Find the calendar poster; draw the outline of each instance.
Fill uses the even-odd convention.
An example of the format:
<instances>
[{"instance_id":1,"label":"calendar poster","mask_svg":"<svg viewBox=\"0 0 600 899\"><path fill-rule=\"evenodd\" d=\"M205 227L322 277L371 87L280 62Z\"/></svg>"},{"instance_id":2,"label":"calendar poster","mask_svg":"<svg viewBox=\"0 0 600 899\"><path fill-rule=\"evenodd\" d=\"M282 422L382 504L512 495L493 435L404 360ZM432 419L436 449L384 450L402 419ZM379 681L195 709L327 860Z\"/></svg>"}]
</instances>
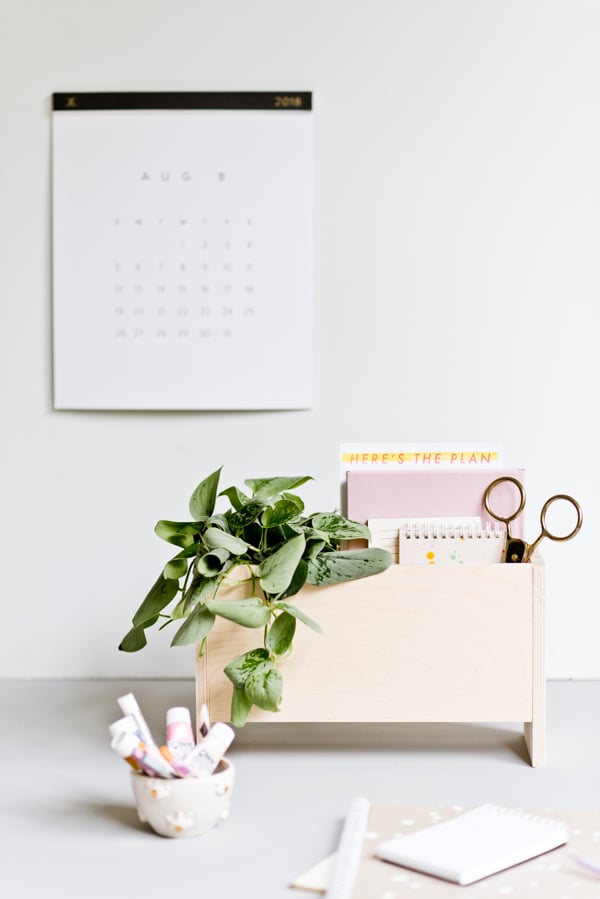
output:
<instances>
[{"instance_id":1,"label":"calendar poster","mask_svg":"<svg viewBox=\"0 0 600 899\"><path fill-rule=\"evenodd\" d=\"M313 176L312 97L311 93L218 93L53 94L53 273L54 405L56 409L170 410L294 409L311 407L313 358Z\"/></svg>"}]
</instances>

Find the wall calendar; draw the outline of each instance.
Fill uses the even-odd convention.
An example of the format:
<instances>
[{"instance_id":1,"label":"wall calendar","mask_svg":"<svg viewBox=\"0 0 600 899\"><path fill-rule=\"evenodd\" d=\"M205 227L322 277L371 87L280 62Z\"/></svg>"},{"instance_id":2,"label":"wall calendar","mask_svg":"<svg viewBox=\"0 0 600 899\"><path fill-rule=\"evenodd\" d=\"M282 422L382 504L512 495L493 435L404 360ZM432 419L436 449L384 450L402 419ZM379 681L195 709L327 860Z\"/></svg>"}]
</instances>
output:
<instances>
[{"instance_id":1,"label":"wall calendar","mask_svg":"<svg viewBox=\"0 0 600 899\"><path fill-rule=\"evenodd\" d=\"M312 236L313 154L311 93L184 93L54 94L52 115L54 403L55 409L172 410L293 409L311 406L313 357Z\"/></svg>"}]
</instances>

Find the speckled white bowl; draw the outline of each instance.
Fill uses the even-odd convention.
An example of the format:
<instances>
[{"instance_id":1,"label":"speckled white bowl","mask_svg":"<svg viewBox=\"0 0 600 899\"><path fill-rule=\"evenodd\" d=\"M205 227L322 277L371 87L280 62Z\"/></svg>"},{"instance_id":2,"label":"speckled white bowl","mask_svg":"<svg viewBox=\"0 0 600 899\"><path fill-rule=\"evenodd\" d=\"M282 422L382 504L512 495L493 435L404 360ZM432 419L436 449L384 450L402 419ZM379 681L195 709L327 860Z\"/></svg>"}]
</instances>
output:
<instances>
[{"instance_id":1,"label":"speckled white bowl","mask_svg":"<svg viewBox=\"0 0 600 899\"><path fill-rule=\"evenodd\" d=\"M230 799L234 784L235 769L232 763L224 758L211 776L170 779L151 777L131 771L131 780L139 818L161 836L179 838L203 835L228 816Z\"/></svg>"}]
</instances>

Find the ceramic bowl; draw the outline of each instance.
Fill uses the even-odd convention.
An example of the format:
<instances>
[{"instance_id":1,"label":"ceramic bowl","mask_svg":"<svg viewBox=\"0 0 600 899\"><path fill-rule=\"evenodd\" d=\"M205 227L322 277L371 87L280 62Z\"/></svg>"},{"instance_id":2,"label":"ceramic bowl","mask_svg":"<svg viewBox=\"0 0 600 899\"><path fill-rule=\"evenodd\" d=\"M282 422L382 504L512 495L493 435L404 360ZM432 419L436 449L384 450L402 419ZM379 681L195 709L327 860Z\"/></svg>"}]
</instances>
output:
<instances>
[{"instance_id":1,"label":"ceramic bowl","mask_svg":"<svg viewBox=\"0 0 600 899\"><path fill-rule=\"evenodd\" d=\"M222 759L214 773L206 776L169 779L152 777L132 771L131 781L139 818L161 836L176 838L199 836L205 834L227 816L234 783L235 770L233 764L226 759Z\"/></svg>"}]
</instances>

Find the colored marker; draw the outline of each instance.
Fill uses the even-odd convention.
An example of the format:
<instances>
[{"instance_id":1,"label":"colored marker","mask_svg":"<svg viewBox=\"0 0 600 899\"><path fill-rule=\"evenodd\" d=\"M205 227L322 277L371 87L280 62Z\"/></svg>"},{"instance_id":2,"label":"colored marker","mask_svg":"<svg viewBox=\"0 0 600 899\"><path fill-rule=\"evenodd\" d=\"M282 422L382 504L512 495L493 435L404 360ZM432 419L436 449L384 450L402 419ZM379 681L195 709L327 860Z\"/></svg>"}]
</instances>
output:
<instances>
[{"instance_id":1,"label":"colored marker","mask_svg":"<svg viewBox=\"0 0 600 899\"><path fill-rule=\"evenodd\" d=\"M210 730L207 735L183 760L183 764L190 769L193 776L199 776L212 773L215 769L235 736L234 730L227 724L218 721Z\"/></svg>"},{"instance_id":2,"label":"colored marker","mask_svg":"<svg viewBox=\"0 0 600 899\"><path fill-rule=\"evenodd\" d=\"M206 737L210 729L210 720L208 708L207 704L203 703L201 707L200 714L198 729L199 734L202 738Z\"/></svg>"},{"instance_id":3,"label":"colored marker","mask_svg":"<svg viewBox=\"0 0 600 899\"><path fill-rule=\"evenodd\" d=\"M129 715L121 718L109 725L109 732L111 736L111 747L114 741L123 733L130 733L135 735L139 741L140 737L137 731L137 725L133 718ZM141 770L139 763L132 757L125 757L125 760L136 770Z\"/></svg>"},{"instance_id":4,"label":"colored marker","mask_svg":"<svg viewBox=\"0 0 600 899\"><path fill-rule=\"evenodd\" d=\"M111 748L122 758L132 764L130 760L134 760L146 775L170 778L175 776L174 768L159 752L155 753L150 751L133 733L123 732L111 740Z\"/></svg>"},{"instance_id":5,"label":"colored marker","mask_svg":"<svg viewBox=\"0 0 600 899\"><path fill-rule=\"evenodd\" d=\"M600 875L600 863L587 858L581 856L573 855L572 857L575 862L581 866L594 873Z\"/></svg>"},{"instance_id":6,"label":"colored marker","mask_svg":"<svg viewBox=\"0 0 600 899\"><path fill-rule=\"evenodd\" d=\"M118 703L125 716L130 715L137 724L138 732L142 740L147 746L156 745L155 741L137 702L132 692L117 699Z\"/></svg>"},{"instance_id":7,"label":"colored marker","mask_svg":"<svg viewBox=\"0 0 600 899\"><path fill-rule=\"evenodd\" d=\"M195 741L190 712L186 707L175 707L167 710L166 721L166 745L175 757L184 758L195 747Z\"/></svg>"},{"instance_id":8,"label":"colored marker","mask_svg":"<svg viewBox=\"0 0 600 899\"><path fill-rule=\"evenodd\" d=\"M191 770L183 764L183 762L175 756L168 746L164 745L159 748L162 755L171 765L178 776L183 777L187 777L192 774Z\"/></svg>"}]
</instances>

